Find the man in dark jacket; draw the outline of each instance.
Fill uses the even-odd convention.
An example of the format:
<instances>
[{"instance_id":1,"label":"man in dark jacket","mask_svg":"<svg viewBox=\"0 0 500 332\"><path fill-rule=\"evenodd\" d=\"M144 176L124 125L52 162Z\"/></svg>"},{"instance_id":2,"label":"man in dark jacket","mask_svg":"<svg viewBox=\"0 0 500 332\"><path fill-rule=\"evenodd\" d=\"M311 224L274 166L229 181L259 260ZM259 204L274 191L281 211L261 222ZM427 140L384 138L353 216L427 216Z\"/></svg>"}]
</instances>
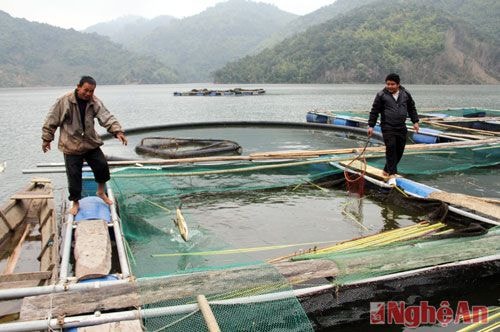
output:
<instances>
[{"instance_id":1,"label":"man in dark jacket","mask_svg":"<svg viewBox=\"0 0 500 332\"><path fill-rule=\"evenodd\" d=\"M400 85L400 77L396 74L392 73L387 76L385 80L385 87L382 91L378 92L374 100L370 114L368 124L368 136L372 136L379 114L381 115L381 127L384 141L386 148L386 163L384 169L384 176L394 177L397 173L397 165L402 158L406 142L407 131L406 122L408 115L413 123L413 127L416 132L419 130L418 117L414 101L410 93L404 87Z\"/></svg>"}]
</instances>

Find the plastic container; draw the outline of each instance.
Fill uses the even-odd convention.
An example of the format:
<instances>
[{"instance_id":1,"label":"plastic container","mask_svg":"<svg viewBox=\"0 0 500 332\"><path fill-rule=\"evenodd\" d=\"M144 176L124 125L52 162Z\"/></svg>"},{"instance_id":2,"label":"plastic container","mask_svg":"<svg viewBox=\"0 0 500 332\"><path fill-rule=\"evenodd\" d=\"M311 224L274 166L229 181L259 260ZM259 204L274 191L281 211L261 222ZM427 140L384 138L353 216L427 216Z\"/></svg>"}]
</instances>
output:
<instances>
[{"instance_id":1,"label":"plastic container","mask_svg":"<svg viewBox=\"0 0 500 332\"><path fill-rule=\"evenodd\" d=\"M427 197L433 192L437 191L437 189L426 185L403 178L396 178L396 182L397 186L404 190L406 192L413 195L421 197Z\"/></svg>"},{"instance_id":2,"label":"plastic container","mask_svg":"<svg viewBox=\"0 0 500 332\"><path fill-rule=\"evenodd\" d=\"M421 128L418 133L414 132L412 138L415 143L428 144L432 144L437 143L437 142L439 138L438 134L442 133L442 131L426 128Z\"/></svg>"},{"instance_id":3,"label":"plastic container","mask_svg":"<svg viewBox=\"0 0 500 332\"><path fill-rule=\"evenodd\" d=\"M336 118L338 117L331 119L330 123L335 125L344 126L355 127L359 127L359 122L350 120L345 118Z\"/></svg>"},{"instance_id":4,"label":"plastic container","mask_svg":"<svg viewBox=\"0 0 500 332\"><path fill-rule=\"evenodd\" d=\"M306 116L306 120L307 122L318 123L328 123L328 116L324 115L317 114L309 112L308 112Z\"/></svg>"},{"instance_id":5,"label":"plastic container","mask_svg":"<svg viewBox=\"0 0 500 332\"><path fill-rule=\"evenodd\" d=\"M77 214L74 219L75 222L78 222L86 220L95 220L97 219L104 220L109 223L111 220L111 213L109 207L101 198L94 196L83 197L79 202L80 208Z\"/></svg>"}]
</instances>

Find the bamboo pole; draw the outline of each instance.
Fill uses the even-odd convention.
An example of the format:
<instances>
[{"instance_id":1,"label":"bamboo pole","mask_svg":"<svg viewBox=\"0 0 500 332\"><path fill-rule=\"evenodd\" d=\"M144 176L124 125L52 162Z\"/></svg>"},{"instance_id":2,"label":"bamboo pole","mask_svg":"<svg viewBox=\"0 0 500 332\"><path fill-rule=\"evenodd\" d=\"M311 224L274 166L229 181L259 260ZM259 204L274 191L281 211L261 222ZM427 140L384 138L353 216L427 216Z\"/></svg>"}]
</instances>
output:
<instances>
[{"instance_id":1,"label":"bamboo pole","mask_svg":"<svg viewBox=\"0 0 500 332\"><path fill-rule=\"evenodd\" d=\"M12 254L9 256L6 268L4 270L3 274L12 274L14 271L20 256L22 246L28 234L30 233L31 229L31 224L28 223L26 226L21 238L20 239Z\"/></svg>"},{"instance_id":2,"label":"bamboo pole","mask_svg":"<svg viewBox=\"0 0 500 332\"><path fill-rule=\"evenodd\" d=\"M205 296L201 294L197 296L197 300L199 308L205 320L205 322L209 331L210 332L219 332L221 331L216 319L213 313Z\"/></svg>"},{"instance_id":3,"label":"bamboo pole","mask_svg":"<svg viewBox=\"0 0 500 332\"><path fill-rule=\"evenodd\" d=\"M436 117L421 119L426 121L424 122L442 122L440 121L449 122L459 121L462 122L478 122L495 121L499 120L499 117L456 117L451 116L447 117Z\"/></svg>"},{"instance_id":4,"label":"bamboo pole","mask_svg":"<svg viewBox=\"0 0 500 332\"><path fill-rule=\"evenodd\" d=\"M193 176L212 175L221 174L238 173L264 170L289 167L333 162L338 161L351 160L353 156L345 156L347 157L327 158L310 160L294 162L254 166L252 167L244 167L229 169L206 171L182 172L172 173L174 172L166 173L138 174L115 174L111 177L116 178L124 178L157 177L170 177ZM382 157L381 153L380 155L367 155L366 158L373 157Z\"/></svg>"},{"instance_id":5,"label":"bamboo pole","mask_svg":"<svg viewBox=\"0 0 500 332\"><path fill-rule=\"evenodd\" d=\"M364 147L355 147L353 148L315 150L295 150L279 151L259 152L250 154L246 156L219 156L191 158L160 160L155 159L115 161L110 161L107 163L111 166L156 165L171 165L195 163L236 161L263 161L276 162L280 159L293 159L310 158L333 154L347 154L360 153ZM420 150L436 150L459 147L472 147L490 144L500 144L500 138L495 137L485 139L470 141L451 142L431 144L415 144L407 145L405 151ZM385 152L385 146L379 146L375 147L367 147L366 152ZM65 165L62 163L53 163L49 164L40 164L36 167L59 167ZM34 170L23 170L23 172L31 172Z\"/></svg>"},{"instance_id":6,"label":"bamboo pole","mask_svg":"<svg viewBox=\"0 0 500 332\"><path fill-rule=\"evenodd\" d=\"M495 132L477 129L465 127L458 126L441 123L437 123L433 122L432 125L439 127L446 128L456 129L458 130L465 131L476 132L485 135L492 136L496 136L500 135L500 133L499 132Z\"/></svg>"}]
</instances>

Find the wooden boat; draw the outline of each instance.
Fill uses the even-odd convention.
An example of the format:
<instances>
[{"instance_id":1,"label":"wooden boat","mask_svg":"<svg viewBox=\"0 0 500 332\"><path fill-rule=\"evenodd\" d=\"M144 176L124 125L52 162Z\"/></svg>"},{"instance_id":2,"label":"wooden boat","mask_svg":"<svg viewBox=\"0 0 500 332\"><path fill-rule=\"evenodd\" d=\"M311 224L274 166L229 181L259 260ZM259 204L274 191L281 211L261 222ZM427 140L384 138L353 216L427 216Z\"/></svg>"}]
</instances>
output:
<instances>
[{"instance_id":1,"label":"wooden boat","mask_svg":"<svg viewBox=\"0 0 500 332\"><path fill-rule=\"evenodd\" d=\"M0 269L0 289L10 289L15 288L48 285L54 284L57 279L59 264L59 234L56 219L52 186L50 180L42 179L33 179L25 189L11 196L9 200L0 209ZM19 303L15 302L1 304L0 316L12 314L19 312Z\"/></svg>"},{"instance_id":2,"label":"wooden boat","mask_svg":"<svg viewBox=\"0 0 500 332\"><path fill-rule=\"evenodd\" d=\"M479 135L486 135L490 136L500 133L500 111L487 109L475 108L457 108L455 109L450 109L438 110L431 112L421 114L422 123L444 129L450 129L463 132L470 132Z\"/></svg>"},{"instance_id":3,"label":"wooden boat","mask_svg":"<svg viewBox=\"0 0 500 332\"><path fill-rule=\"evenodd\" d=\"M46 285L54 282L58 271L58 230L55 217L53 193L50 180L40 179L34 179L28 187L10 197L9 201L0 209L0 246L3 259L8 257L0 279L0 288L11 287L18 287L32 285ZM39 249L30 254L40 263L38 268L32 267L32 272L17 272L28 268L19 264L19 258L24 255L23 246L29 242L39 242Z\"/></svg>"},{"instance_id":4,"label":"wooden boat","mask_svg":"<svg viewBox=\"0 0 500 332\"><path fill-rule=\"evenodd\" d=\"M419 132L417 134L408 124L409 138L410 142L416 143L429 144L455 142L469 140L475 140L485 138L485 136L478 135L471 135L440 130L433 128L421 127ZM336 114L328 111L309 111L306 116L306 121L312 123L320 123L329 124L341 128L360 128L367 129L368 125L368 119L351 115ZM381 134L381 129L378 123L374 128L375 132ZM425 119L421 121L432 125L437 121L427 122Z\"/></svg>"}]
</instances>

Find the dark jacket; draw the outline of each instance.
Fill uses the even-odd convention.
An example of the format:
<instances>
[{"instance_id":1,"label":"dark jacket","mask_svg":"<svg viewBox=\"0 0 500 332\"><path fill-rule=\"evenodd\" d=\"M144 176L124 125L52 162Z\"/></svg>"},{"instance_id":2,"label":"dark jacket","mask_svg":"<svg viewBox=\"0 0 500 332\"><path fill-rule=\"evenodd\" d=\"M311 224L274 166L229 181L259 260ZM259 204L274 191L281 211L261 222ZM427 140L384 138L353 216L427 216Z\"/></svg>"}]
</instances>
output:
<instances>
[{"instance_id":1,"label":"dark jacket","mask_svg":"<svg viewBox=\"0 0 500 332\"><path fill-rule=\"evenodd\" d=\"M396 101L390 92L385 87L382 91L378 92L374 100L370 114L368 124L371 127L375 127L379 113L381 116L381 125L382 131L395 131L406 130L406 118L409 116L412 122L415 123L419 121L414 101L410 93L402 86L400 86L398 99Z\"/></svg>"},{"instance_id":2,"label":"dark jacket","mask_svg":"<svg viewBox=\"0 0 500 332\"><path fill-rule=\"evenodd\" d=\"M102 145L104 143L94 128L94 118L97 118L98 122L102 127L106 128L108 132L115 135L123 130L116 118L111 114L97 97L93 96L92 100L88 102L85 114L85 130L83 127L80 113L74 91L72 91L57 100L49 112L42 129L42 139L49 142L53 141L56 129L60 128L58 147L63 153L73 155L81 155Z\"/></svg>"}]
</instances>

